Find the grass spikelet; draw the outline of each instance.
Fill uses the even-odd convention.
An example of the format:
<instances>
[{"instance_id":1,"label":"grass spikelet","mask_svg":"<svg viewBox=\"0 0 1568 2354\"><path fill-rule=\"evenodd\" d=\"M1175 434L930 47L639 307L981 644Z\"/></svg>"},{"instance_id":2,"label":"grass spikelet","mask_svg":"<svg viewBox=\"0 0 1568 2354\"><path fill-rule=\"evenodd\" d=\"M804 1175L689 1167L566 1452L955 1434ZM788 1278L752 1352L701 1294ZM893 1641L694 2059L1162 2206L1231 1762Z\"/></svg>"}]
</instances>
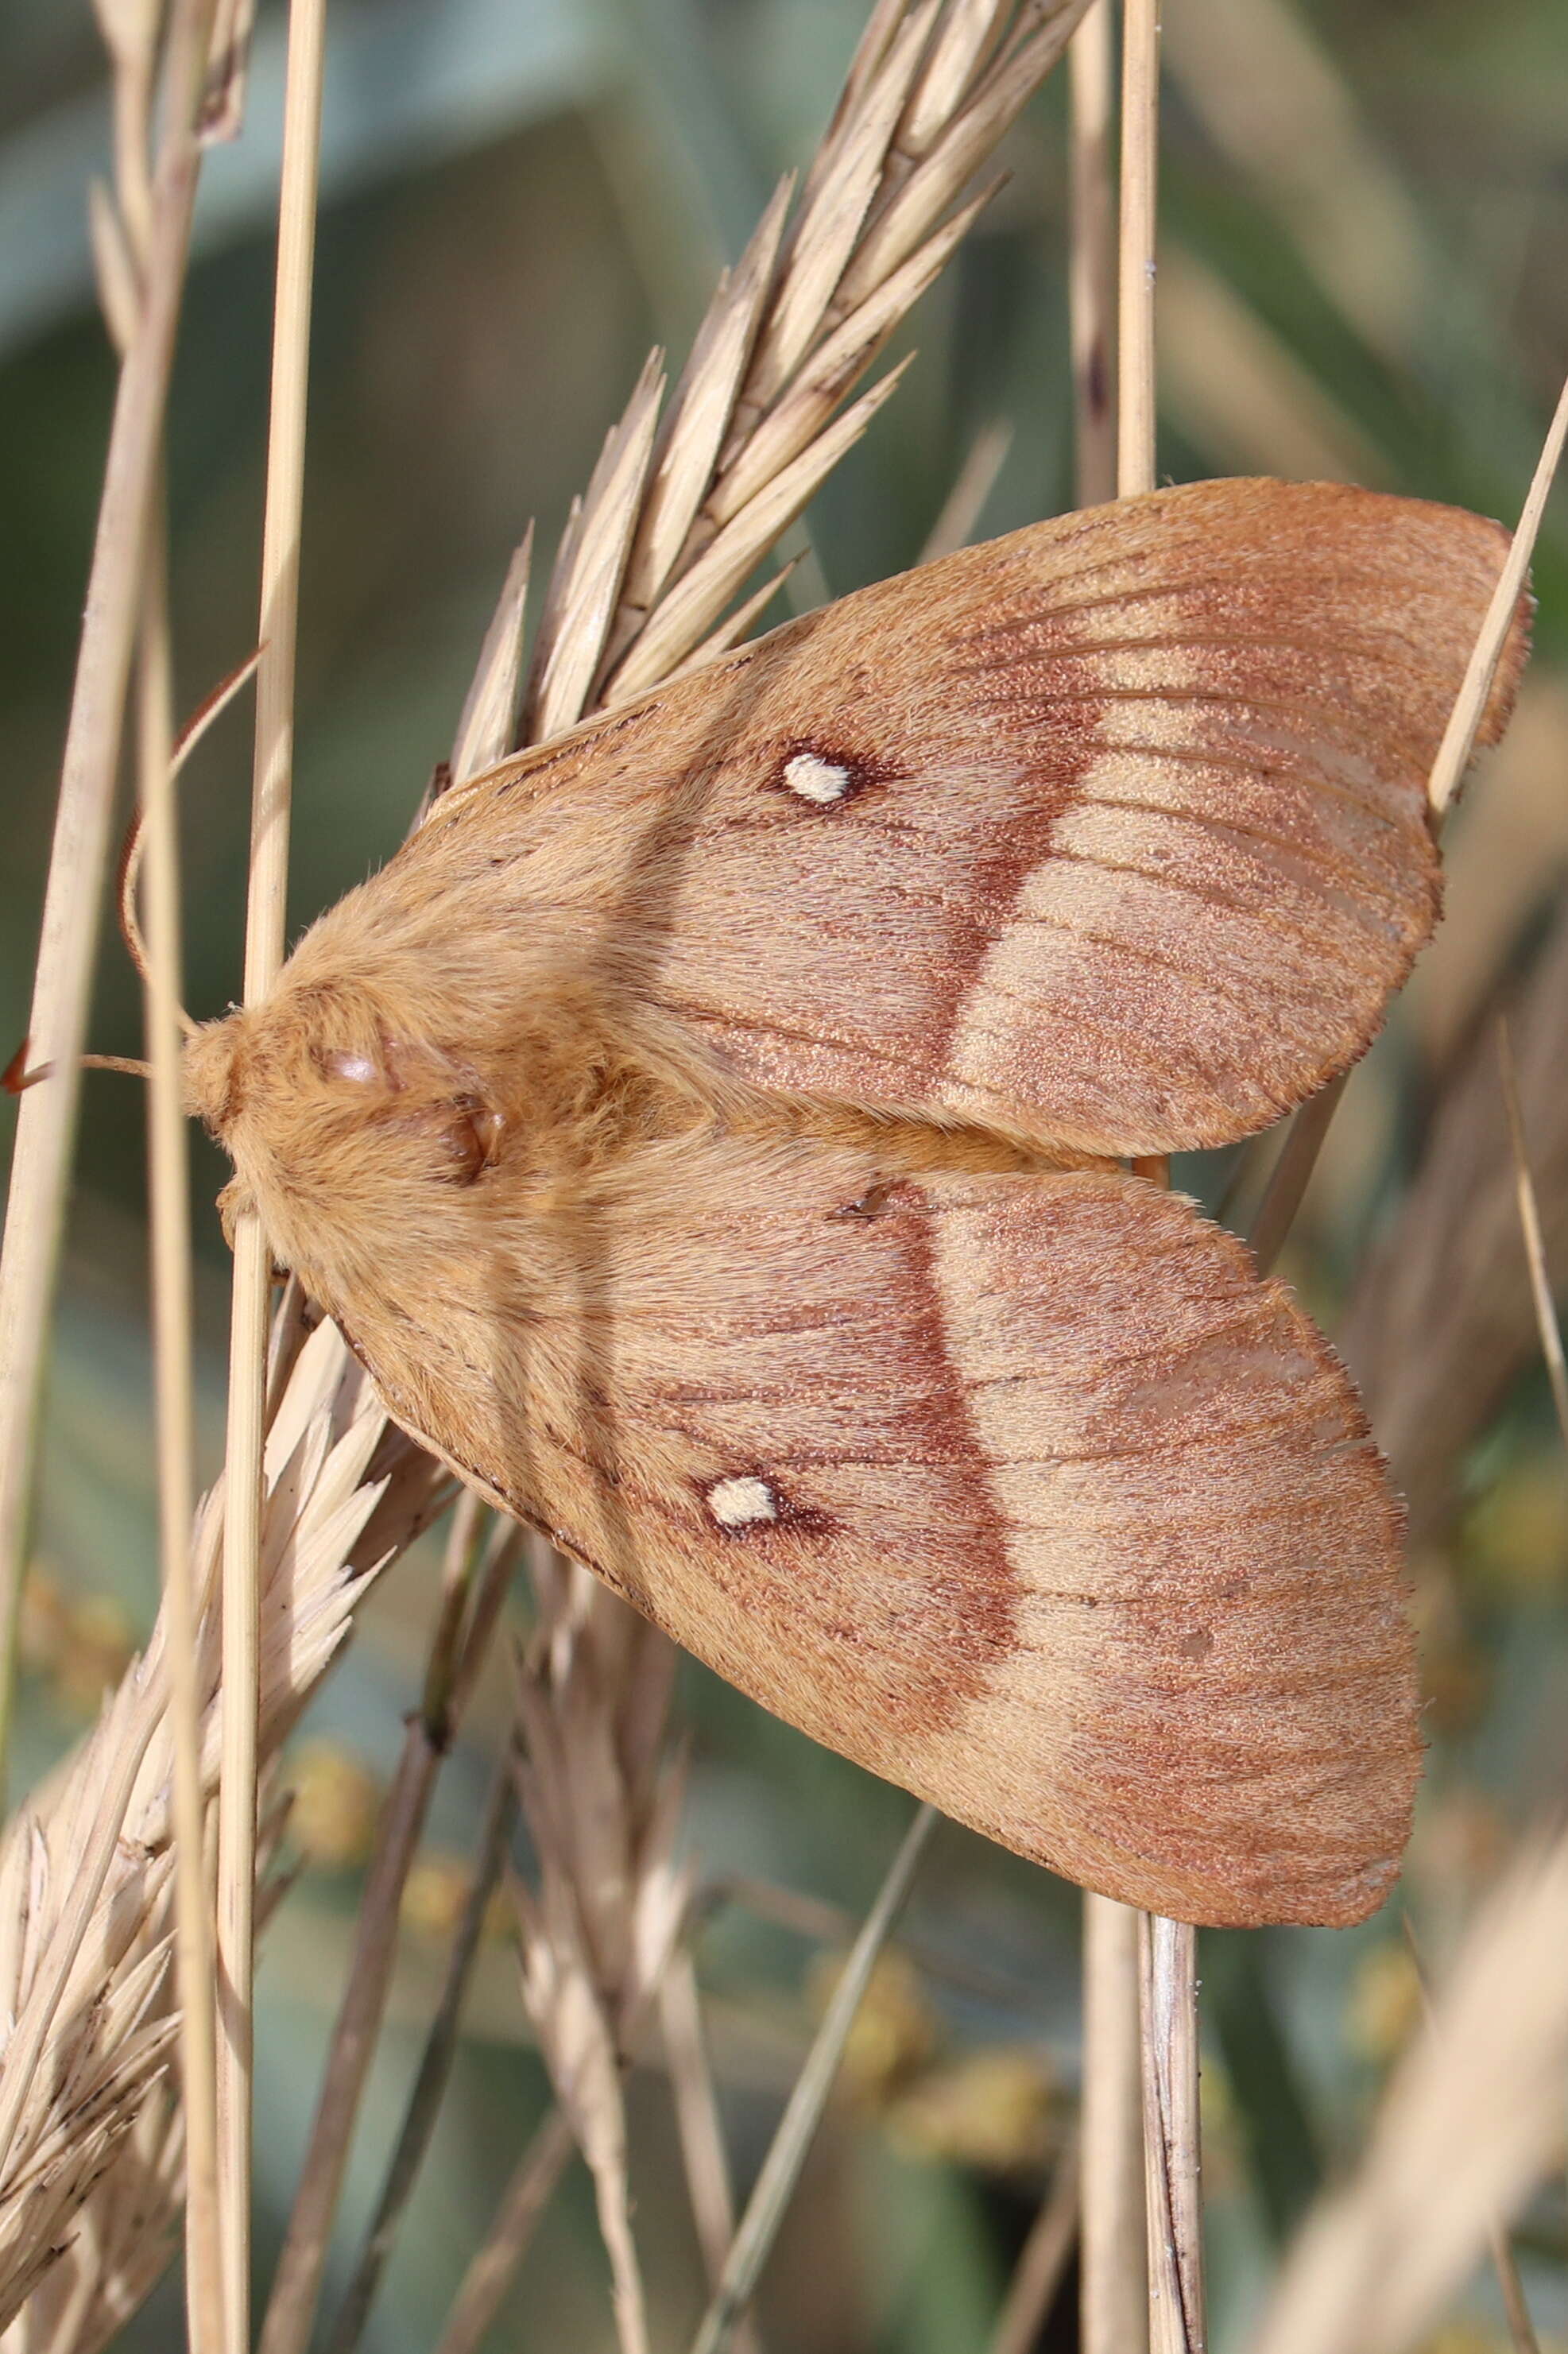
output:
<instances>
[{"instance_id":1,"label":"grass spikelet","mask_svg":"<svg viewBox=\"0 0 1568 2354\"><path fill-rule=\"evenodd\" d=\"M0 1985L11 2027L0 2054L0 2315L10 2316L49 2265L79 2281L90 2275L101 2232L129 2194L114 2159L140 2148L135 2128L166 2067L170 2024L145 2012L144 1997L166 1968L172 1915L172 1752L163 1668L167 1636L160 1622L143 1659L132 1665L91 1735L10 1824L0 1850ZM352 1608L376 1568L409 1541L428 1515L437 1476L426 1459L395 1434L334 1328L320 1324L300 1350L269 1434L262 1521L260 1753L273 1756L347 1633ZM221 1487L199 1510L192 1542L203 1715L202 1781L210 1797L218 1776L220 1647L215 1584L224 1522ZM75 2093L90 2059L93 2067L95 2137L77 2153L72 2140ZM49 2168L48 2152L69 2150L69 2161ZM36 2186L47 2173L50 2197L40 2201Z\"/></svg>"}]
</instances>

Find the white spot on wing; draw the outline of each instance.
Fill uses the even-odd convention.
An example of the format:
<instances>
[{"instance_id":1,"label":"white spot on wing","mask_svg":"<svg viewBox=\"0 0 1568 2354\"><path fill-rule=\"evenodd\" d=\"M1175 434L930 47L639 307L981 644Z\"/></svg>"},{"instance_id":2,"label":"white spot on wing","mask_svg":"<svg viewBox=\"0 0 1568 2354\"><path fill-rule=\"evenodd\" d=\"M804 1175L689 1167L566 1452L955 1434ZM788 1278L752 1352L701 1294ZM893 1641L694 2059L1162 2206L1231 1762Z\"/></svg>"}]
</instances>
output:
<instances>
[{"instance_id":1,"label":"white spot on wing","mask_svg":"<svg viewBox=\"0 0 1568 2354\"><path fill-rule=\"evenodd\" d=\"M776 1522L779 1511L773 1492L766 1481L754 1476L725 1478L706 1490L706 1500L715 1521L726 1529L737 1529L758 1523Z\"/></svg>"},{"instance_id":2,"label":"white spot on wing","mask_svg":"<svg viewBox=\"0 0 1568 2354\"><path fill-rule=\"evenodd\" d=\"M850 788L852 775L846 767L827 760L813 753L802 752L794 755L784 764L783 776L786 785L800 797L817 805L828 806L844 798Z\"/></svg>"}]
</instances>

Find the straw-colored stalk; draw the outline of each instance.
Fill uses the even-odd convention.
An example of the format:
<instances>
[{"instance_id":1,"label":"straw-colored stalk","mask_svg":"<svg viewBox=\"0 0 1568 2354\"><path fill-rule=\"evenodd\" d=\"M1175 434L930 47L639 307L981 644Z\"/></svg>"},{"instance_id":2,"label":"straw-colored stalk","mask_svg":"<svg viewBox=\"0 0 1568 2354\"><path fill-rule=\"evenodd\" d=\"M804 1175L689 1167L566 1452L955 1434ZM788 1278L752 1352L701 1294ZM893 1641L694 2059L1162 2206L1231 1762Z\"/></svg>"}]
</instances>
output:
<instances>
[{"instance_id":1,"label":"straw-colored stalk","mask_svg":"<svg viewBox=\"0 0 1568 2354\"><path fill-rule=\"evenodd\" d=\"M1152 2354L1198 2354L1205 2342L1199 2155L1196 1933L1189 1925L1140 1916L1138 1926L1148 2261L1148 2334ZM1152 491L1156 481L1155 302L1159 104L1159 0L1124 0L1118 286L1118 493L1125 498ZM1150 1165L1144 1173L1163 1180L1164 1165Z\"/></svg>"},{"instance_id":2,"label":"straw-colored stalk","mask_svg":"<svg viewBox=\"0 0 1568 2354\"><path fill-rule=\"evenodd\" d=\"M232 1504L226 1523L223 1573L224 1726L219 1819L217 1949L224 1999L218 2046L219 2181L228 2347L238 2354L249 2346L252 2001L258 1729L262 1704L258 1594L270 1252L253 1211L236 1221L225 1482ZM302 525L304 435L326 0L291 0L260 596L260 640L244 974L245 1002L263 996L281 967L284 952L300 552Z\"/></svg>"},{"instance_id":3,"label":"straw-colored stalk","mask_svg":"<svg viewBox=\"0 0 1568 2354\"><path fill-rule=\"evenodd\" d=\"M1139 2354L1147 2333L1147 2311L1139 1993L1139 1914L1113 1900L1086 1892L1083 1907L1082 2086L1080 2110L1080 2328L1083 2354ZM1080 506L1098 504L1117 495L1117 366L1118 216L1114 179L1115 18L1110 0L1095 0L1069 49L1070 251L1069 314L1074 398L1075 490ZM1059 2193L1052 2190L1042 2211L1041 2229Z\"/></svg>"},{"instance_id":4,"label":"straw-colored stalk","mask_svg":"<svg viewBox=\"0 0 1568 2354\"><path fill-rule=\"evenodd\" d=\"M191 1316L192 1278L187 1143L181 1090L182 991L172 671L163 469L158 466L151 499L142 580L136 689L136 768L149 904L143 969L150 1085L148 1136L161 1570L167 1611L175 1775L176 1966L186 2175L186 2288L189 2338L195 2354L220 2354L221 2317L216 2176L215 2008L200 1772L198 1672L188 1543L195 1497ZM156 13L132 7L100 15L111 63L115 132L113 195L98 183L90 191L90 213L102 311L122 364L136 334L149 264L154 210L150 167L158 40Z\"/></svg>"},{"instance_id":5,"label":"straw-colored stalk","mask_svg":"<svg viewBox=\"0 0 1568 2354\"><path fill-rule=\"evenodd\" d=\"M45 1343L58 1272L111 819L142 584L201 151L197 125L213 0L176 0L165 46L164 125L151 191L142 296L119 376L66 739L29 1023L34 1058L51 1068L48 1080L26 1091L18 1107L5 1227L0 1246L0 1767L6 1744ZM131 42L153 37L127 10L115 9L104 20ZM132 87L122 81L119 104L133 108L140 102Z\"/></svg>"},{"instance_id":6,"label":"straw-colored stalk","mask_svg":"<svg viewBox=\"0 0 1568 2354\"><path fill-rule=\"evenodd\" d=\"M421 1706L408 1720L397 1766L382 1807L355 1926L353 1948L284 2241L260 2332L260 2354L286 2354L311 2342L331 2238L360 2105L382 2025L390 1987L402 1893L421 1838L440 1769L468 1705L494 1630L523 1541L523 1531L506 1522L494 1527L480 1559L476 1536L484 1516L476 1499L464 1496L452 1517Z\"/></svg>"},{"instance_id":7,"label":"straw-colored stalk","mask_svg":"<svg viewBox=\"0 0 1568 2354\"><path fill-rule=\"evenodd\" d=\"M1545 1364L1560 1432L1568 1447L1568 1369L1557 1314L1539 1203L1531 1167L1511 1038L1506 1016L1498 1023L1498 1055L1514 1173L1516 1204L1542 1355Z\"/></svg>"}]
</instances>

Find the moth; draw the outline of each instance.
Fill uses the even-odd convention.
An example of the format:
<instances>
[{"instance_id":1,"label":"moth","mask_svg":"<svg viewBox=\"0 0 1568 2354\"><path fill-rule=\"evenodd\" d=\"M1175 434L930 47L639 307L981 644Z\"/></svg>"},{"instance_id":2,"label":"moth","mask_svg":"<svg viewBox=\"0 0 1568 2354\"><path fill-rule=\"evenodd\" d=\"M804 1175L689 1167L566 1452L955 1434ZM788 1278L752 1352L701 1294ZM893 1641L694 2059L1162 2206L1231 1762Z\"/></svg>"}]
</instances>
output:
<instances>
[{"instance_id":1,"label":"moth","mask_svg":"<svg viewBox=\"0 0 1568 2354\"><path fill-rule=\"evenodd\" d=\"M1339 487L1237 480L1181 488L1038 525L859 592L449 792L393 861L306 931L267 999L201 1029L187 1047L187 1097L235 1163L226 1201L257 1208L276 1255L341 1325L396 1420L495 1506L533 1525L768 1709L1007 1846L1118 1898L1200 1923L1351 1922L1376 1907L1398 1866L1419 1766L1414 1649L1402 1589L1401 1515L1348 1378L1310 1321L1236 1240L1126 1163L1249 1136L1359 1057L1435 920L1440 887L1425 781L1507 541L1465 513ZM1501 732L1525 650L1520 620L1485 724Z\"/></svg>"}]
</instances>

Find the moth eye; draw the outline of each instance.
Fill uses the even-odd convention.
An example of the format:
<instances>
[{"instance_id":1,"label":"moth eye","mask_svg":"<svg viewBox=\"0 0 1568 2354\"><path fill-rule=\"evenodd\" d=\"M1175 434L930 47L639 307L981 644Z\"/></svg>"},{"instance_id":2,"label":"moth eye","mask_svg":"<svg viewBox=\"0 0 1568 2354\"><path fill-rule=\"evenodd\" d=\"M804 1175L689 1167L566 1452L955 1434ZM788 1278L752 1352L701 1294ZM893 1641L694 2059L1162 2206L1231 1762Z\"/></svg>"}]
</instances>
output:
<instances>
[{"instance_id":1,"label":"moth eye","mask_svg":"<svg viewBox=\"0 0 1568 2354\"><path fill-rule=\"evenodd\" d=\"M450 1117L441 1129L440 1147L451 1164L439 1172L442 1182L471 1185L498 1157L504 1127L503 1116L482 1097L471 1094L450 1099Z\"/></svg>"}]
</instances>

